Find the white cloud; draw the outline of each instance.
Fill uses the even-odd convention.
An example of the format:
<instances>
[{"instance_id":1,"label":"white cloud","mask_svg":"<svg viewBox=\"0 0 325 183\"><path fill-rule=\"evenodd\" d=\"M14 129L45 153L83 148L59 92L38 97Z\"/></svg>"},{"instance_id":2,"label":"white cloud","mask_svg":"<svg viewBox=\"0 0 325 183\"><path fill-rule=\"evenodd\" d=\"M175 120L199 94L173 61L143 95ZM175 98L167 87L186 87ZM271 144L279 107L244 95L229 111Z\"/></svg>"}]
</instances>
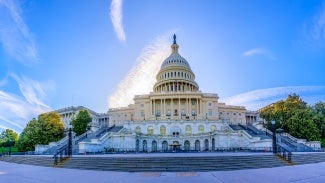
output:
<instances>
[{"instance_id":1,"label":"white cloud","mask_svg":"<svg viewBox=\"0 0 325 183\"><path fill-rule=\"evenodd\" d=\"M11 74L11 78L12 76L17 82L19 86L20 90L22 94L29 103L32 104L48 108L50 107L46 105L42 102L44 101L46 96L45 91L45 87L53 89L54 86L53 83L50 83L46 85L44 85L37 81L32 80L26 77L19 78L19 77L14 74Z\"/></svg>"},{"instance_id":2,"label":"white cloud","mask_svg":"<svg viewBox=\"0 0 325 183\"><path fill-rule=\"evenodd\" d=\"M45 82L41 83L33 80L26 77L19 77L14 74L10 74L10 78L14 78L19 86L21 96L11 93L0 90L0 128L10 128L18 132L21 132L25 126L26 123L30 121L34 117L38 117L36 116L40 114L52 110L49 106L45 104L46 96L46 91L50 90L54 88L53 82Z\"/></svg>"},{"instance_id":3,"label":"white cloud","mask_svg":"<svg viewBox=\"0 0 325 183\"><path fill-rule=\"evenodd\" d=\"M156 75L158 72L162 63L167 56L170 52L169 48L170 50L172 32L159 36L152 42L147 45L137 59L136 63L133 67L125 77L119 84L116 91L109 97L108 102L110 108L125 107L133 102L134 95L139 94L145 94L150 92L156 80Z\"/></svg>"},{"instance_id":4,"label":"white cloud","mask_svg":"<svg viewBox=\"0 0 325 183\"><path fill-rule=\"evenodd\" d=\"M258 48L254 48L246 51L241 55L248 57L256 56L259 55L264 56L271 60L275 60L275 58L273 54L271 52L266 49L262 47L256 47Z\"/></svg>"},{"instance_id":5,"label":"white cloud","mask_svg":"<svg viewBox=\"0 0 325 183\"><path fill-rule=\"evenodd\" d=\"M117 35L119 40L125 42L126 40L126 38L123 26L122 19L123 19L122 8L123 0L112 0L110 8L111 12L110 11L111 20L113 24L114 29Z\"/></svg>"},{"instance_id":6,"label":"white cloud","mask_svg":"<svg viewBox=\"0 0 325 183\"><path fill-rule=\"evenodd\" d=\"M22 11L20 8L19 1L11 0L0 0L0 13L1 17L0 26L0 42L8 55L14 59L22 63L27 64L33 63L39 60L39 55L32 35L29 30L28 26L25 23L22 16Z\"/></svg>"},{"instance_id":7,"label":"white cloud","mask_svg":"<svg viewBox=\"0 0 325 183\"><path fill-rule=\"evenodd\" d=\"M227 104L232 105L237 105L244 106L248 109L253 110L257 110L267 105L277 101L285 99L290 94L296 93L301 96L304 100L310 104L312 104L321 100L324 101L325 99L325 86L290 86L286 87L279 87L271 88L256 90L245 93L240 94L223 99L221 101Z\"/></svg>"},{"instance_id":8,"label":"white cloud","mask_svg":"<svg viewBox=\"0 0 325 183\"><path fill-rule=\"evenodd\" d=\"M321 40L325 39L325 3L323 3L323 5L320 11L314 16L312 26L312 38L316 40Z\"/></svg>"}]
</instances>

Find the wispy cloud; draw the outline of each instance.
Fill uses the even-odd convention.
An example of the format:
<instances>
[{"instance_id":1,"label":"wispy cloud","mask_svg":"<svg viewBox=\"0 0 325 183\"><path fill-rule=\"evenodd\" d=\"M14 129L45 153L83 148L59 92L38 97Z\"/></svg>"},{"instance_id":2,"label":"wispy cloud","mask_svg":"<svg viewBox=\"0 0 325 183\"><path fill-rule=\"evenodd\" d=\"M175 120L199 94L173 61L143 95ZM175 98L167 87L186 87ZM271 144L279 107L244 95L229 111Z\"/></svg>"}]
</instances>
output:
<instances>
[{"instance_id":1,"label":"wispy cloud","mask_svg":"<svg viewBox=\"0 0 325 183\"><path fill-rule=\"evenodd\" d=\"M138 58L136 59L136 63L133 67L125 77L119 84L116 91L108 97L108 103L110 108L117 107L124 107L129 104L134 103L133 100L134 95L139 94L145 94L150 92L155 82L155 77L158 72L163 61L168 55L170 52L169 48L170 50L172 32L159 36L152 42L147 45L142 51Z\"/></svg>"},{"instance_id":2,"label":"wispy cloud","mask_svg":"<svg viewBox=\"0 0 325 183\"><path fill-rule=\"evenodd\" d=\"M0 128L8 128L13 129L18 132L21 132L25 126L26 123L32 119L30 118L36 117L38 114L52 110L48 105L45 104L46 98L46 92L55 88L54 82L48 81L43 83L30 79L26 77L20 77L16 75L11 73L10 76L12 78L16 81L19 87L20 91L19 95L7 92L0 90Z\"/></svg>"},{"instance_id":3,"label":"wispy cloud","mask_svg":"<svg viewBox=\"0 0 325 183\"><path fill-rule=\"evenodd\" d=\"M325 1L322 6L322 7L318 13L316 13L313 19L312 26L312 38L316 40L324 40L325 38Z\"/></svg>"},{"instance_id":4,"label":"wispy cloud","mask_svg":"<svg viewBox=\"0 0 325 183\"><path fill-rule=\"evenodd\" d=\"M28 26L26 25L22 16L22 11L19 4L19 1L13 0L0 0L0 11L1 15L0 28L0 41L4 49L9 56L18 61L26 65L39 61L39 55L32 35L29 30Z\"/></svg>"},{"instance_id":5,"label":"wispy cloud","mask_svg":"<svg viewBox=\"0 0 325 183\"><path fill-rule=\"evenodd\" d=\"M125 32L124 31L122 19L123 19L122 8L123 0L112 0L110 8L111 11L110 12L111 21L112 21L114 29L117 35L119 40L125 42L126 40Z\"/></svg>"},{"instance_id":6,"label":"wispy cloud","mask_svg":"<svg viewBox=\"0 0 325 183\"><path fill-rule=\"evenodd\" d=\"M242 55L246 57L250 57L260 55L266 57L271 60L275 60L276 59L272 53L266 49L262 47L259 47L255 48L245 51Z\"/></svg>"},{"instance_id":7,"label":"wispy cloud","mask_svg":"<svg viewBox=\"0 0 325 183\"><path fill-rule=\"evenodd\" d=\"M257 110L267 105L277 101L285 99L289 94L295 93L299 95L308 103L312 104L321 100L325 102L325 86L290 86L286 87L279 87L271 88L256 90L245 93L240 94L230 97L221 100L221 101L231 105L237 105L244 106L248 109L253 110Z\"/></svg>"},{"instance_id":8,"label":"wispy cloud","mask_svg":"<svg viewBox=\"0 0 325 183\"><path fill-rule=\"evenodd\" d=\"M7 84L8 80L8 73L4 78L0 80L0 87L5 86Z\"/></svg>"}]
</instances>

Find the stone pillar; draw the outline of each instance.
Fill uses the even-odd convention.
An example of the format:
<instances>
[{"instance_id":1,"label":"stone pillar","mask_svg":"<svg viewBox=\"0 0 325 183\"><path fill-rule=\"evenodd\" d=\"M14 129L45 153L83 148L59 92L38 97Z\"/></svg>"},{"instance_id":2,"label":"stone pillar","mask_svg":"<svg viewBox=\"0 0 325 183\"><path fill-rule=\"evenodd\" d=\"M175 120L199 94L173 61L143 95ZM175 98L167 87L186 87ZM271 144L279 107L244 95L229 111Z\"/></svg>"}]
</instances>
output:
<instances>
[{"instance_id":1,"label":"stone pillar","mask_svg":"<svg viewBox=\"0 0 325 183\"><path fill-rule=\"evenodd\" d=\"M178 106L178 117L179 119L181 115L180 106L180 99L179 97Z\"/></svg>"},{"instance_id":2,"label":"stone pillar","mask_svg":"<svg viewBox=\"0 0 325 183\"><path fill-rule=\"evenodd\" d=\"M190 119L192 116L192 109L191 102L191 98L189 98L189 111Z\"/></svg>"},{"instance_id":3,"label":"stone pillar","mask_svg":"<svg viewBox=\"0 0 325 183\"><path fill-rule=\"evenodd\" d=\"M163 114L165 119L166 114L165 103L166 103L166 99L164 99L164 113Z\"/></svg>"},{"instance_id":4,"label":"stone pillar","mask_svg":"<svg viewBox=\"0 0 325 183\"><path fill-rule=\"evenodd\" d=\"M171 114L170 113L171 117L170 115L171 119L175 118L173 117L174 115L173 102L173 98L171 98L170 106L171 106L170 110Z\"/></svg>"},{"instance_id":5,"label":"stone pillar","mask_svg":"<svg viewBox=\"0 0 325 183\"><path fill-rule=\"evenodd\" d=\"M196 119L198 115L199 107L198 98L196 98Z\"/></svg>"},{"instance_id":6,"label":"stone pillar","mask_svg":"<svg viewBox=\"0 0 325 183\"><path fill-rule=\"evenodd\" d=\"M188 98L186 98L186 114L189 114L189 109L188 102Z\"/></svg>"},{"instance_id":7,"label":"stone pillar","mask_svg":"<svg viewBox=\"0 0 325 183\"><path fill-rule=\"evenodd\" d=\"M200 105L199 110L201 111L199 112L202 117L202 99L199 100Z\"/></svg>"},{"instance_id":8,"label":"stone pillar","mask_svg":"<svg viewBox=\"0 0 325 183\"><path fill-rule=\"evenodd\" d=\"M153 102L153 106L154 114L154 119L156 119L156 112L155 103L156 103L154 98Z\"/></svg>"},{"instance_id":9,"label":"stone pillar","mask_svg":"<svg viewBox=\"0 0 325 183\"><path fill-rule=\"evenodd\" d=\"M161 102L164 100L160 99L160 114L162 114L162 107L163 103Z\"/></svg>"},{"instance_id":10,"label":"stone pillar","mask_svg":"<svg viewBox=\"0 0 325 183\"><path fill-rule=\"evenodd\" d=\"M150 98L150 117L152 114L152 100Z\"/></svg>"}]
</instances>

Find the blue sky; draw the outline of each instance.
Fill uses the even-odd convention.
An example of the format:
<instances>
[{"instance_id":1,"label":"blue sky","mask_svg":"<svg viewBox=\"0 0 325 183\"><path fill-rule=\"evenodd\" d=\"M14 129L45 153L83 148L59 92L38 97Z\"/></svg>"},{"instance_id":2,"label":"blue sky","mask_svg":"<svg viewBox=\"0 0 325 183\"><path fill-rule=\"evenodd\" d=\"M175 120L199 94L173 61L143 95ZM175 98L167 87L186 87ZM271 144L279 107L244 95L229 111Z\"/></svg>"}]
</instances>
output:
<instances>
[{"instance_id":1,"label":"blue sky","mask_svg":"<svg viewBox=\"0 0 325 183\"><path fill-rule=\"evenodd\" d=\"M40 113L70 106L82 105L98 112L106 112L108 108L125 106L131 102L134 95L149 93L155 80L155 76L162 62L170 53L170 46L172 42L172 34L176 33L181 55L189 62L202 92L219 94L219 101L235 105L244 105L248 109L255 110L269 103L285 98L288 94L297 93L306 101L312 104L320 100L325 101L325 1L290 0L286 1L234 0L201 1L189 0L141 0L137 1L103 0L47 0L0 0L0 130L8 128L21 132L27 122Z\"/></svg>"}]
</instances>

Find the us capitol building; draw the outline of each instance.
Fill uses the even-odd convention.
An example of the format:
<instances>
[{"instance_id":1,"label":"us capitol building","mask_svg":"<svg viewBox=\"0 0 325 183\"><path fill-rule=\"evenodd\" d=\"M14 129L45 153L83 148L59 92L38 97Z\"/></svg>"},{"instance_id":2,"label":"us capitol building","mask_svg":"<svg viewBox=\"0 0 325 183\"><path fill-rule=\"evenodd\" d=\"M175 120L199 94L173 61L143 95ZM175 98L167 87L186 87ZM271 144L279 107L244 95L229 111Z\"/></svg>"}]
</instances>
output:
<instances>
[{"instance_id":1,"label":"us capitol building","mask_svg":"<svg viewBox=\"0 0 325 183\"><path fill-rule=\"evenodd\" d=\"M76 145L75 150L78 153L112 151L142 151L149 152L177 150L183 150L187 151L191 150L200 151L229 149L234 148L260 150L272 148L272 139L266 137L253 135L244 130L244 126L250 125L259 120L257 112L247 111L243 106L233 106L218 102L218 94L203 93L199 90L199 86L195 80L195 76L187 60L180 55L178 51L179 47L176 41L176 37L174 34L170 56L164 60L159 71L156 76L156 81L150 94L138 95L134 96L134 104L131 104L127 107L109 109L108 113L102 114L89 110L93 118L91 130L73 140ZM60 114L66 126L70 123L72 116L85 107L80 106L61 109L55 111ZM43 151L51 148L47 146L38 146L35 151ZM61 142L57 142L57 146L64 143L64 138Z\"/></svg>"},{"instance_id":2,"label":"us capitol building","mask_svg":"<svg viewBox=\"0 0 325 183\"><path fill-rule=\"evenodd\" d=\"M252 118L247 118L247 111L245 107L228 105L218 102L219 98L217 94L203 93L199 90L199 86L195 80L195 76L187 60L178 53L179 46L176 42L176 35L171 46L171 55L165 59L161 66L160 70L156 76L156 81L151 94L137 95L133 98L135 103L123 108L113 108L108 110L109 121L109 125L117 130L107 133L100 138L94 139L90 142L79 142L79 152L100 151L110 149L130 151L150 151L185 150L195 150L199 151L220 149L221 148L239 148L254 149L259 148L272 147L272 140L259 137L254 137L242 130L233 130L229 125L246 125ZM257 116L253 116L253 122Z\"/></svg>"}]
</instances>

